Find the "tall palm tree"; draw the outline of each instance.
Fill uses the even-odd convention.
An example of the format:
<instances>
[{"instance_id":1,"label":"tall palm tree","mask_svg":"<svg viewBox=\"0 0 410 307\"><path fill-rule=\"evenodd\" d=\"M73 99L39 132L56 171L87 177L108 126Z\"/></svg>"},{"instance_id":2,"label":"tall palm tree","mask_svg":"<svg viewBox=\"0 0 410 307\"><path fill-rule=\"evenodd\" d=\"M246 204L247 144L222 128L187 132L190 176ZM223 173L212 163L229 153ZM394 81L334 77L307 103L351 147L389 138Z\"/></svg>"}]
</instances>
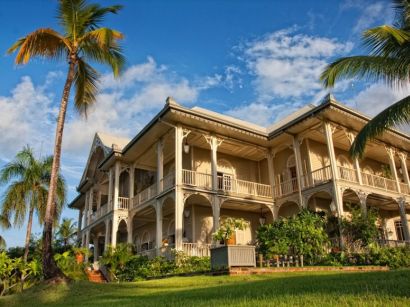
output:
<instances>
[{"instance_id":1,"label":"tall palm tree","mask_svg":"<svg viewBox=\"0 0 410 307\"><path fill-rule=\"evenodd\" d=\"M6 218L13 217L13 225L17 227L21 227L28 212L28 218L25 243L24 261L27 261L31 233L34 213L36 213L41 224L44 221L46 202L53 158L49 157L41 159L36 159L31 148L27 147L17 153L14 160L4 166L0 171L0 184L8 184L1 202L1 216ZM60 213L65 201L65 183L63 178L59 176L57 184L57 196L56 217Z\"/></svg>"},{"instance_id":2,"label":"tall palm tree","mask_svg":"<svg viewBox=\"0 0 410 307\"><path fill-rule=\"evenodd\" d=\"M347 78L360 78L372 81L382 81L394 88L404 87L409 85L410 75L410 0L396 0L392 2L395 13L395 21L393 26L384 25L364 31L362 39L364 44L369 50L369 55L364 55L347 57L341 58L328 65L322 73L320 77L325 87L333 87L336 81ZM351 155L357 157L363 155L367 141L373 139L391 127L410 122L410 96L407 96L384 110L367 123L359 133L356 138L350 150Z\"/></svg>"},{"instance_id":3,"label":"tall palm tree","mask_svg":"<svg viewBox=\"0 0 410 307\"><path fill-rule=\"evenodd\" d=\"M59 240L63 241L63 245L64 249L69 245L71 239L72 240L77 234L77 230L76 223L70 218L63 218L62 222L58 227L56 234Z\"/></svg>"},{"instance_id":4,"label":"tall palm tree","mask_svg":"<svg viewBox=\"0 0 410 307\"><path fill-rule=\"evenodd\" d=\"M1 214L0 215L0 227L4 229L7 229L11 227L8 216ZM0 235L0 249L2 249L6 247L6 242L3 236Z\"/></svg>"},{"instance_id":5,"label":"tall palm tree","mask_svg":"<svg viewBox=\"0 0 410 307\"><path fill-rule=\"evenodd\" d=\"M67 106L71 89L74 82L75 92L74 103L77 110L82 114L86 114L87 108L95 102L98 86L99 74L88 62L93 62L109 65L112 69L114 76L118 76L124 64L124 58L118 41L124 37L120 32L100 25L106 15L110 13L116 14L122 6L115 6L103 7L97 4L89 4L84 0L60 0L58 6L57 17L62 27L62 32L47 28L40 28L20 39L7 51L11 53L17 51L15 62L19 64L24 64L34 57L63 60L69 65L61 100L55 136L54 157L52 168L43 233L43 272L45 279L64 276L55 263L52 253L52 240L53 210L60 164L62 139Z\"/></svg>"}]
</instances>

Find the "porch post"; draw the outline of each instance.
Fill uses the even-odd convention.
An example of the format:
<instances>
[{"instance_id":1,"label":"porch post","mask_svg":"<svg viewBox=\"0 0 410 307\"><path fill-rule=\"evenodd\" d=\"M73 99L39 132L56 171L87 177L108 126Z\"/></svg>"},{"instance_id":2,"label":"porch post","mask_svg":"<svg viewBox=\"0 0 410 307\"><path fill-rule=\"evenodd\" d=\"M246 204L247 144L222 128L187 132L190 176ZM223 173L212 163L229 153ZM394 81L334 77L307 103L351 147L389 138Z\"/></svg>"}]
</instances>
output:
<instances>
[{"instance_id":1,"label":"porch post","mask_svg":"<svg viewBox=\"0 0 410 307\"><path fill-rule=\"evenodd\" d=\"M120 169L120 161L116 161L115 164L114 184L114 193L113 206L113 210L117 210L118 208L119 187Z\"/></svg>"},{"instance_id":2,"label":"porch post","mask_svg":"<svg viewBox=\"0 0 410 307\"><path fill-rule=\"evenodd\" d=\"M394 178L396 185L397 192L400 193L401 191L400 187L400 183L399 181L396 167L394 157L395 150L391 147L385 146L387 154L388 154L389 160L390 169Z\"/></svg>"},{"instance_id":3,"label":"porch post","mask_svg":"<svg viewBox=\"0 0 410 307\"><path fill-rule=\"evenodd\" d=\"M217 195L213 195L212 198L212 202L211 207L212 205L213 221L213 226L212 233L214 233L218 230L219 226L220 216L220 203L219 198Z\"/></svg>"},{"instance_id":4,"label":"porch post","mask_svg":"<svg viewBox=\"0 0 410 307\"><path fill-rule=\"evenodd\" d=\"M109 174L108 191L108 205L109 205L108 209L109 211L113 209L113 195L112 191L113 181L113 172L111 167L109 170Z\"/></svg>"},{"instance_id":5,"label":"porch post","mask_svg":"<svg viewBox=\"0 0 410 307\"><path fill-rule=\"evenodd\" d=\"M132 200L134 196L134 188L135 174L135 170L133 164L130 166L129 177L129 189L130 207L129 209L133 208L132 207Z\"/></svg>"},{"instance_id":6,"label":"porch post","mask_svg":"<svg viewBox=\"0 0 410 307\"><path fill-rule=\"evenodd\" d=\"M110 245L109 237L110 235L109 223L110 221L108 218L105 222L105 250L106 250L108 245Z\"/></svg>"},{"instance_id":7,"label":"porch post","mask_svg":"<svg viewBox=\"0 0 410 307\"><path fill-rule=\"evenodd\" d=\"M332 178L333 178L332 182L334 193L334 197L335 203L337 207L340 219L343 215L343 202L337 184L338 175L336 158L334 150L333 137L332 139L333 132L335 128L330 125L332 124L326 121L324 123L324 127L327 146L331 168Z\"/></svg>"},{"instance_id":8,"label":"porch post","mask_svg":"<svg viewBox=\"0 0 410 307\"><path fill-rule=\"evenodd\" d=\"M163 216L162 215L162 205L160 200L156 200L156 204L155 208L156 212L156 241L157 255L159 256L161 251L162 243L163 238L162 237Z\"/></svg>"},{"instance_id":9,"label":"porch post","mask_svg":"<svg viewBox=\"0 0 410 307\"><path fill-rule=\"evenodd\" d=\"M357 179L359 184L361 185L363 184L362 179L360 166L359 161L357 157L353 158L354 167L356 172ZM347 131L346 134L348 138L350 145L352 145L354 141L356 136L354 132L350 131Z\"/></svg>"},{"instance_id":10,"label":"porch post","mask_svg":"<svg viewBox=\"0 0 410 307\"><path fill-rule=\"evenodd\" d=\"M87 230L86 233L85 241L85 245L84 247L88 250L89 250L90 234L90 230ZM85 256L85 262L88 262L88 252Z\"/></svg>"},{"instance_id":11,"label":"porch post","mask_svg":"<svg viewBox=\"0 0 410 307\"><path fill-rule=\"evenodd\" d=\"M127 223L127 244L132 244L133 242L132 237L133 239L133 229L132 220L132 216L128 216Z\"/></svg>"},{"instance_id":12,"label":"porch post","mask_svg":"<svg viewBox=\"0 0 410 307\"><path fill-rule=\"evenodd\" d=\"M184 203L182 189L182 148L183 132L183 128L179 124L175 129L175 177L176 181L175 190L175 250L182 250L183 220L183 211Z\"/></svg>"},{"instance_id":13,"label":"porch post","mask_svg":"<svg viewBox=\"0 0 410 307\"><path fill-rule=\"evenodd\" d=\"M212 189L213 191L217 191L218 190L218 186L217 167L217 147L218 147L217 143L217 139L215 136L211 136L210 142L211 150L211 162L212 182Z\"/></svg>"},{"instance_id":14,"label":"porch post","mask_svg":"<svg viewBox=\"0 0 410 307\"><path fill-rule=\"evenodd\" d=\"M93 238L94 252L93 254L94 258L94 263L98 261L98 256L99 252L98 247L98 234Z\"/></svg>"},{"instance_id":15,"label":"porch post","mask_svg":"<svg viewBox=\"0 0 410 307\"><path fill-rule=\"evenodd\" d=\"M161 138L157 143L157 189L157 194L160 194L163 190L163 172L164 164L163 149L164 145L163 143L163 139Z\"/></svg>"},{"instance_id":16,"label":"porch post","mask_svg":"<svg viewBox=\"0 0 410 307\"><path fill-rule=\"evenodd\" d=\"M117 240L118 222L118 217L114 212L112 220L111 238L111 246L115 248L116 246Z\"/></svg>"},{"instance_id":17,"label":"porch post","mask_svg":"<svg viewBox=\"0 0 410 307\"><path fill-rule=\"evenodd\" d=\"M303 186L302 181L302 168L300 152L300 144L297 136L293 136L292 138L294 155L295 155L296 166L297 180L298 190L299 200L301 208L305 208L304 203L302 195L302 190Z\"/></svg>"},{"instance_id":18,"label":"porch post","mask_svg":"<svg viewBox=\"0 0 410 307\"><path fill-rule=\"evenodd\" d=\"M402 224L404 235L405 241L410 241L410 233L409 224L407 218L405 206L406 206L406 201L404 197L402 197L398 199L398 203L400 212L400 216Z\"/></svg>"},{"instance_id":19,"label":"porch post","mask_svg":"<svg viewBox=\"0 0 410 307\"><path fill-rule=\"evenodd\" d=\"M407 153L403 152L398 152L398 155L401 163L401 167L404 179L408 187L408 188L410 192L410 182L407 165Z\"/></svg>"},{"instance_id":20,"label":"porch post","mask_svg":"<svg viewBox=\"0 0 410 307\"><path fill-rule=\"evenodd\" d=\"M93 213L92 207L93 203L93 197L94 191L93 193L93 188L92 186L89 190L88 206L89 214L89 225L91 222L91 217Z\"/></svg>"},{"instance_id":21,"label":"porch post","mask_svg":"<svg viewBox=\"0 0 410 307\"><path fill-rule=\"evenodd\" d=\"M271 152L273 151L268 151L266 154L266 158L268 163L268 167L269 181L271 187L272 193L272 198L274 198L274 194L275 184L274 179L275 175L274 170L274 165L273 161L274 157L274 153Z\"/></svg>"},{"instance_id":22,"label":"porch post","mask_svg":"<svg viewBox=\"0 0 410 307\"><path fill-rule=\"evenodd\" d=\"M367 198L368 194L362 191L360 191L357 193L360 203L360 205L362 213L365 216L367 216Z\"/></svg>"}]
</instances>

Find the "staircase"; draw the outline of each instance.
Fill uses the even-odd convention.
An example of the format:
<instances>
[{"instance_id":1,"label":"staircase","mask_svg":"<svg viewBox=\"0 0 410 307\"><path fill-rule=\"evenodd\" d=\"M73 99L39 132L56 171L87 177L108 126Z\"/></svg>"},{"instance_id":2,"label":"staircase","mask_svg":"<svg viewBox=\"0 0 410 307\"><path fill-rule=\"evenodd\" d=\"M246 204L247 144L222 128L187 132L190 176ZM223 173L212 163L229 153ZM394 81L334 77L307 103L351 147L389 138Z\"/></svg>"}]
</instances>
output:
<instances>
[{"instance_id":1,"label":"staircase","mask_svg":"<svg viewBox=\"0 0 410 307\"><path fill-rule=\"evenodd\" d=\"M87 270L86 273L89 281L95 283L106 283L107 281L103 275L100 270Z\"/></svg>"}]
</instances>

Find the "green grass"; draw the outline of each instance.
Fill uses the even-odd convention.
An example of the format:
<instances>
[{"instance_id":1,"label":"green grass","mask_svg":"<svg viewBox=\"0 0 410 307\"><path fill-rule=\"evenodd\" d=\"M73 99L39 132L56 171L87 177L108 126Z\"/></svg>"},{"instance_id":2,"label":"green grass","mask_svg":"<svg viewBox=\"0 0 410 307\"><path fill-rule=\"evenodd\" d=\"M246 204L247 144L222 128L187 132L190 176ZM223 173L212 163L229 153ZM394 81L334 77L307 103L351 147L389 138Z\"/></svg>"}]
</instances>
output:
<instances>
[{"instance_id":1,"label":"green grass","mask_svg":"<svg viewBox=\"0 0 410 307\"><path fill-rule=\"evenodd\" d=\"M175 277L166 279L116 284L92 284L84 281L71 283L67 285L51 286L40 285L27 290L22 294L1 298L0 305L5 306L116 306L246 306L316 305L324 306L337 305L362 306L410 306L410 270L400 270L387 272L349 273L344 272L296 273L279 273L271 275L229 276L215 276Z\"/></svg>"}]
</instances>

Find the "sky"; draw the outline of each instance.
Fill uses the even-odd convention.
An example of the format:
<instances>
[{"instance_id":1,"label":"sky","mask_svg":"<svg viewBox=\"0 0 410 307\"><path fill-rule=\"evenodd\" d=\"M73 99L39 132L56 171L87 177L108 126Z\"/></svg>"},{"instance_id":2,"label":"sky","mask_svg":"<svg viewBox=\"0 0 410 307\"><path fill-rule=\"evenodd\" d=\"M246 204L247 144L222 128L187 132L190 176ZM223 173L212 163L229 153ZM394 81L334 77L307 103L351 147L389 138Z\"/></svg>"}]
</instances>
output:
<instances>
[{"instance_id":1,"label":"sky","mask_svg":"<svg viewBox=\"0 0 410 307\"><path fill-rule=\"evenodd\" d=\"M186 107L199 106L265 126L307 104L317 104L328 93L319 82L318 77L326 64L340 57L367 53L361 43L361 32L370 27L392 23L394 17L390 1L344 0L263 1L221 0L196 1L180 0L169 1L93 0L103 5L122 4L123 8L118 15L110 15L103 24L121 31L126 36L122 43L127 62L122 78L114 79L107 67L95 65L101 74L97 103L90 109L87 119L76 113L71 103L67 114L63 145L62 174L68 183L68 201L73 200L89 152L93 136L96 131L132 138L164 105L168 95ZM57 0L0 0L0 26L2 33L0 40L0 168L7 164L25 144L33 147L38 158L52 153L57 113L68 63L36 59L23 66L15 66L13 55L7 55L6 50L19 38L38 28L47 27L61 30L56 19ZM357 109L372 116L410 92L405 89L395 91L383 85L354 80L339 82L332 91L337 100ZM0 230L9 247L23 244L26 224L20 229ZM63 217L78 219L78 211L67 208L63 211ZM41 226L36 221L33 233L41 233ZM0 198L4 194L5 186L0 188Z\"/></svg>"}]
</instances>

